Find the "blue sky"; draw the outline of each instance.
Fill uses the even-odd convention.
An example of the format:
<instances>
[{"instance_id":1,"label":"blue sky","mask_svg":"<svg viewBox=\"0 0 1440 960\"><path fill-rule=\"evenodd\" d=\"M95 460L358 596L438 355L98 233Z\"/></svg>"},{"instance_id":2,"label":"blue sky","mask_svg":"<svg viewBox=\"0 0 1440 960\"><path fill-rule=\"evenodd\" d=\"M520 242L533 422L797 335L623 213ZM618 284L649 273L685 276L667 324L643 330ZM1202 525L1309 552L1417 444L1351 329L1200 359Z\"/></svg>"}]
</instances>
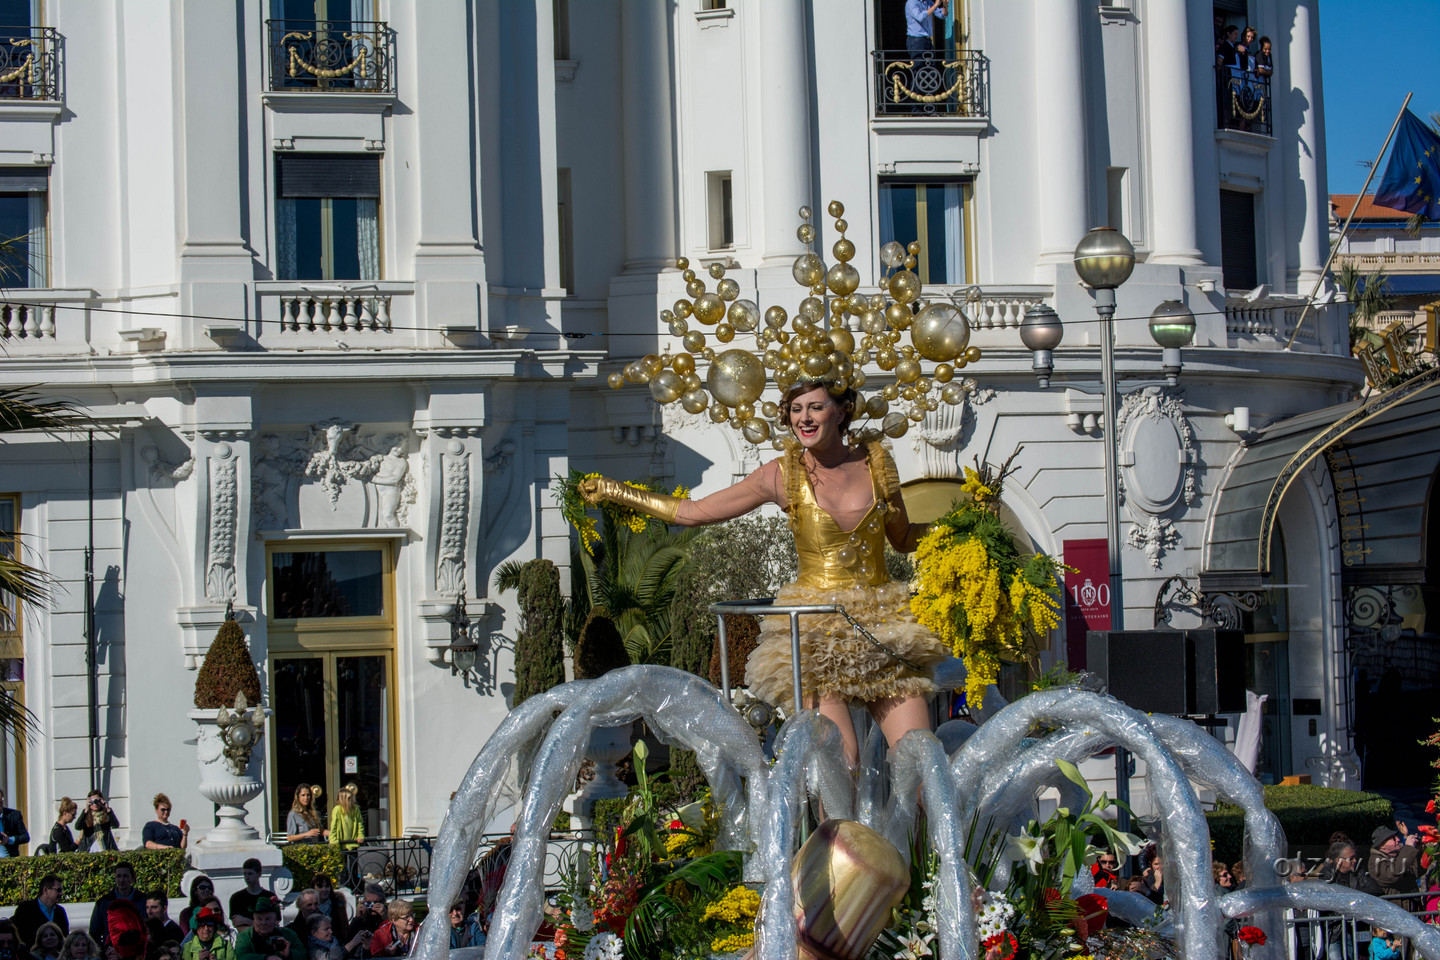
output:
<instances>
[{"instance_id":1,"label":"blue sky","mask_svg":"<svg viewBox=\"0 0 1440 960\"><path fill-rule=\"evenodd\" d=\"M1440 0L1320 0L1323 84L1329 193L1358 193L1368 172L1357 160L1373 161L1408 90L1415 92L1409 107L1417 116L1428 121L1431 113L1440 113L1440 72L1434 61L1436 37L1440 37ZM1383 165L1369 189L1372 193L1383 171Z\"/></svg>"}]
</instances>

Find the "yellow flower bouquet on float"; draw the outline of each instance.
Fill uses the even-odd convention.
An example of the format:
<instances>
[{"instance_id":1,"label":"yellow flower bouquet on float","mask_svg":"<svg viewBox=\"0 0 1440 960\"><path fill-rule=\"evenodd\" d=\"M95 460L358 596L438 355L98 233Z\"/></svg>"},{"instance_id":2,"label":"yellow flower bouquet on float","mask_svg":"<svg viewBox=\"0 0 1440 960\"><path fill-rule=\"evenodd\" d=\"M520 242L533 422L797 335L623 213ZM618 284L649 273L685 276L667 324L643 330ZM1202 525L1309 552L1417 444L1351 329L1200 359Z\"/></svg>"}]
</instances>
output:
<instances>
[{"instance_id":1,"label":"yellow flower bouquet on float","mask_svg":"<svg viewBox=\"0 0 1440 960\"><path fill-rule=\"evenodd\" d=\"M980 463L964 469L963 499L956 502L919 542L916 553L917 589L911 608L917 619L950 646L967 667L966 701L980 707L987 686L997 681L1001 662L1027 662L1038 652L1040 637L1059 624L1059 574L1065 567L1044 552L1026 555L1001 519L999 511L1002 486L1020 447L998 471Z\"/></svg>"}]
</instances>

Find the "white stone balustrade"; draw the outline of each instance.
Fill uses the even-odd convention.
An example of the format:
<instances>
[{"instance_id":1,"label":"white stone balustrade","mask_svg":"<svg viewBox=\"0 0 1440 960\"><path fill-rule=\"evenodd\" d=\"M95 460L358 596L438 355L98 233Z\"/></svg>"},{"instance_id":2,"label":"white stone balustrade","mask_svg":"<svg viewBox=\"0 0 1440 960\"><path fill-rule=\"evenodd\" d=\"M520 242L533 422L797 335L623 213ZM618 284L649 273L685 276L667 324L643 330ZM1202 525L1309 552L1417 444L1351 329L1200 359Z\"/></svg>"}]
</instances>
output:
<instances>
[{"instance_id":1,"label":"white stone balustrade","mask_svg":"<svg viewBox=\"0 0 1440 960\"><path fill-rule=\"evenodd\" d=\"M257 282L260 301L259 340L280 349L288 343L298 346L317 338L331 339L338 334L363 336L375 346L389 343L399 329L393 345L402 346L414 344L413 284L398 282L357 283L281 282Z\"/></svg>"},{"instance_id":2,"label":"white stone balustrade","mask_svg":"<svg viewBox=\"0 0 1440 960\"><path fill-rule=\"evenodd\" d=\"M1306 298L1298 295L1273 295L1253 301L1240 297L1226 298L1226 331L1232 340L1239 337L1269 337L1288 341L1304 309ZM1297 338L1299 342L1316 343L1317 311L1313 310Z\"/></svg>"},{"instance_id":3,"label":"white stone balustrade","mask_svg":"<svg viewBox=\"0 0 1440 960\"><path fill-rule=\"evenodd\" d=\"M51 304L29 303L12 301L0 303L0 326L4 326L0 334L5 340L38 340L45 339L54 340L56 336L55 306Z\"/></svg>"},{"instance_id":4,"label":"white stone balustrade","mask_svg":"<svg viewBox=\"0 0 1440 960\"><path fill-rule=\"evenodd\" d=\"M281 331L382 331L391 332L390 296L353 296L346 294L294 294L281 297Z\"/></svg>"}]
</instances>

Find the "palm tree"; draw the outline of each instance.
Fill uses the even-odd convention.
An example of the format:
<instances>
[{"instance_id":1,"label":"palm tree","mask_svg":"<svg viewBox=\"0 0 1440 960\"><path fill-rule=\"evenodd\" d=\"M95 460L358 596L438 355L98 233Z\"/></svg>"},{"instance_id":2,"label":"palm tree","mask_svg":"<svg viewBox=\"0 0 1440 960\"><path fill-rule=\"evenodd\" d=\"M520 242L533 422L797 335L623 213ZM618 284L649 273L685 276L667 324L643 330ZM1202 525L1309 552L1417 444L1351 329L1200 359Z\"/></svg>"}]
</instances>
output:
<instances>
[{"instance_id":1,"label":"palm tree","mask_svg":"<svg viewBox=\"0 0 1440 960\"><path fill-rule=\"evenodd\" d=\"M1352 353L1361 346L1372 341L1378 342L1379 338L1370 328L1370 324L1378 315L1393 308L1394 298L1390 292L1387 275L1381 266L1369 274L1362 275L1353 264L1345 264L1342 268L1338 280L1352 307L1349 323L1349 341Z\"/></svg>"},{"instance_id":2,"label":"palm tree","mask_svg":"<svg viewBox=\"0 0 1440 960\"><path fill-rule=\"evenodd\" d=\"M600 538L593 555L579 550L590 607L606 607L621 634L632 664L669 664L671 659L671 605L675 597L679 576L688 556L688 544L701 532L699 528L673 528L652 519L638 532L613 519L608 511L602 511Z\"/></svg>"}]
</instances>

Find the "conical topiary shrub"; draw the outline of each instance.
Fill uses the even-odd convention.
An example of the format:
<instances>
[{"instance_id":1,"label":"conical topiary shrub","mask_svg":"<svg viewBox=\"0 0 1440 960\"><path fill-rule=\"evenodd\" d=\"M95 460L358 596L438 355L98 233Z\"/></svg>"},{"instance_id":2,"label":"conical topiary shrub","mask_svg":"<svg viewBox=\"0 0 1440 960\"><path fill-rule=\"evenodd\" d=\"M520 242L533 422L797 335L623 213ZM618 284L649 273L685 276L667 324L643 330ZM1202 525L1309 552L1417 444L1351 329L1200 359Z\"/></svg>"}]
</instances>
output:
<instances>
[{"instance_id":1,"label":"conical topiary shrub","mask_svg":"<svg viewBox=\"0 0 1440 960\"><path fill-rule=\"evenodd\" d=\"M564 608L558 569L551 561L542 558L529 561L519 569L518 595L521 617L521 630L516 645L515 686L511 706L518 706L526 699L564 682L563 620Z\"/></svg>"},{"instance_id":2,"label":"conical topiary shrub","mask_svg":"<svg viewBox=\"0 0 1440 960\"><path fill-rule=\"evenodd\" d=\"M217 709L221 707L233 707L238 693L244 693L247 703L253 706L261 703L261 686L256 666L250 655L242 628L233 618L227 618L221 626L210 646L197 675L194 698L195 706L200 709Z\"/></svg>"},{"instance_id":3,"label":"conical topiary shrub","mask_svg":"<svg viewBox=\"0 0 1440 960\"><path fill-rule=\"evenodd\" d=\"M623 637L603 606L593 608L583 627L576 645L574 657L576 679L595 679L611 670L630 665L631 661L625 647Z\"/></svg>"}]
</instances>

